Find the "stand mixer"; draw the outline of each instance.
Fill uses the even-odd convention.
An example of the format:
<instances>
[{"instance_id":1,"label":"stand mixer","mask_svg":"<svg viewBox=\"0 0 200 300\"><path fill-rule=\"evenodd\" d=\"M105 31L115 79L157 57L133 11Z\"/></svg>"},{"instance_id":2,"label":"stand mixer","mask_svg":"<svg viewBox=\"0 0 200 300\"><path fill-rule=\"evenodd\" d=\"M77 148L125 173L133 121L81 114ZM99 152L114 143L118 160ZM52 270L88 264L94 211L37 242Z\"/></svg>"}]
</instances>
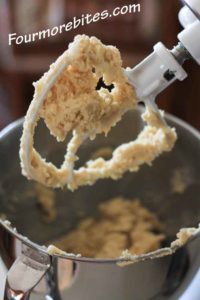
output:
<instances>
[{"instance_id":1,"label":"stand mixer","mask_svg":"<svg viewBox=\"0 0 200 300\"><path fill-rule=\"evenodd\" d=\"M131 84L136 87L136 91L139 99L149 104L155 101L156 96L177 80L183 81L187 76L187 75L182 66L185 60L192 58L200 65L200 2L197 0L183 0L185 6L180 10L179 17L180 22L185 29L177 35L180 42L175 46L173 50L169 51L161 42L157 43L154 47L154 52L151 54L133 69L128 68L125 72Z\"/></svg>"},{"instance_id":2,"label":"stand mixer","mask_svg":"<svg viewBox=\"0 0 200 300\"><path fill-rule=\"evenodd\" d=\"M2 210L6 216L23 235L19 234L7 221L0 220L0 252L3 260L9 269L7 277L4 300L28 300L33 289L44 276L47 283L47 300L65 299L61 297L61 291L63 285L69 289L66 299L84 299L127 300L131 299L142 300L153 299L157 300L166 299L175 300L187 287L200 266L200 258L198 252L200 246L199 233L184 247L179 249L171 255L165 256L166 247L156 253L137 257L136 264L125 267L119 267L116 263L123 262L123 259L110 260L97 260L83 257L78 258L67 255L49 255L46 248L40 245L54 238L59 232L61 218L54 224L42 225L37 215L37 210L33 205L34 199L23 199L26 189L32 189L32 184L19 176L20 172L17 154L22 127L21 119L0 133L0 152L2 156L9 152L8 148L13 150L13 158L2 163L2 188L0 194L2 201ZM193 222L198 225L199 220L198 211L199 207L195 197L200 190L199 184L195 183L184 199L183 212L179 209L180 204L175 197L166 202L159 194L168 195L167 181L173 166L186 160L187 166L192 169L193 176L199 179L199 167L200 135L183 122L167 115L167 119L171 125L177 128L179 139L175 150L164 158L160 158L151 169L144 169L137 174L129 174L117 183L108 180L98 183L93 187L82 188L74 194L70 192L58 192L56 196L62 211L62 203L66 203L66 196L69 200L68 207L72 206L71 211L66 213L65 218L72 222L77 222L70 215L72 208L76 210L76 202L87 210L86 204L84 200L94 193L95 199L91 205L93 210L95 204L108 197L124 192L131 197L133 192L139 197L145 197L144 191L139 191L140 182L143 182L143 189L149 191L153 194L154 200L151 204L151 208L166 219L168 235L173 236L181 226L189 226ZM178 35L179 43L171 52L161 43L156 44L153 53L133 69L126 69L125 72L131 82L135 87L139 99L150 105L158 112L155 102L156 96L176 80L184 80L187 76L182 66L185 60L192 58L200 65L200 0L184 0L185 5L180 12L179 19L185 29ZM109 139L113 143L117 140L123 139L126 126L130 126L132 115L128 116L116 129ZM59 282L58 265L62 262L67 266L63 278L68 276L70 284ZM44 146L48 145L57 155L58 149L53 146L51 140L43 141ZM155 183L161 176L159 171L165 169L163 180L158 183L160 187ZM141 126L137 113L134 117L137 126L140 132ZM97 148L105 142L100 139L95 143ZM88 146L83 156L94 150ZM150 286L146 292L147 282L153 279ZM135 183L135 190L131 187L134 179ZM21 203L16 201L17 197L21 198ZM30 211L26 218L26 208ZM22 210L25 215L20 219ZM13 194L16 188L18 196ZM157 191L155 199L154 195L155 189ZM9 201L11 207L6 207ZM187 209L192 214L186 214ZM5 175L9 173L10 179ZM45 139L45 134L40 135ZM44 239L49 235L47 240Z\"/></svg>"}]
</instances>

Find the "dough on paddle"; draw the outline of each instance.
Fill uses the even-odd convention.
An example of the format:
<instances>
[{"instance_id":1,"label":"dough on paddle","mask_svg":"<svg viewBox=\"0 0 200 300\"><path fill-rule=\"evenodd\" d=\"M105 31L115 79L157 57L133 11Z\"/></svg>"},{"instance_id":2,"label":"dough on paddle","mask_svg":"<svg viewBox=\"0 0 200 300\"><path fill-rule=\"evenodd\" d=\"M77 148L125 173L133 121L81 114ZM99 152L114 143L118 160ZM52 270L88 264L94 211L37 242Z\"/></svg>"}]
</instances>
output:
<instances>
[{"instance_id":1,"label":"dough on paddle","mask_svg":"<svg viewBox=\"0 0 200 300\"><path fill-rule=\"evenodd\" d=\"M147 107L143 117L147 124L136 140L119 146L113 153L111 159L107 160L100 158L89 161L85 167L74 169L74 163L78 158L76 153L81 145L87 138L94 139L97 134L103 133L107 134L116 123L120 121L126 111L137 108L137 97L134 89L129 83L122 68L122 62L120 54L116 47L103 45L97 38L79 34L69 46L69 47L57 60L35 85L35 94L26 116L21 140L20 153L22 172L28 179L33 179L49 187L59 187L68 186L72 191L82 185L93 185L98 179L107 178L119 179L127 171L137 171L142 164L151 164L154 159L163 152L171 150L176 139L175 130L170 128L158 117L154 111ZM67 150L62 166L58 168L50 162L41 157L34 147L34 133L37 122L42 117L52 135L59 141L64 141L71 131L73 136L67 146ZM101 77L107 86L114 85L111 90L101 87L98 91L96 87Z\"/></svg>"}]
</instances>

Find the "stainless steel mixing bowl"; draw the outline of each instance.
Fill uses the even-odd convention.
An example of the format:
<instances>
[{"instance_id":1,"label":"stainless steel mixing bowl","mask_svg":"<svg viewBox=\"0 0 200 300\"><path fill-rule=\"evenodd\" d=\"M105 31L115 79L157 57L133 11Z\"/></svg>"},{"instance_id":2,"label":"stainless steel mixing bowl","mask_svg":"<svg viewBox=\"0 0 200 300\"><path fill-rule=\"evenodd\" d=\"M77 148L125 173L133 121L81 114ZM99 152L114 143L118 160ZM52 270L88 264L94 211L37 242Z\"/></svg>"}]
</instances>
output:
<instances>
[{"instance_id":1,"label":"stainless steel mixing bowl","mask_svg":"<svg viewBox=\"0 0 200 300\"><path fill-rule=\"evenodd\" d=\"M0 213L13 224L11 228L7 222L1 220L0 233L0 254L8 270L5 299L29 299L30 291L36 286L38 294L43 290L48 295L46 299L89 300L122 300L177 299L187 288L199 268L200 262L200 243L199 234L195 235L185 246L178 249L171 255L152 259L150 254L139 259L135 263L122 267L117 265L118 260L99 260L80 257L76 258L65 255L49 256L46 251L45 245L73 228L83 216L93 216L98 214L97 205L119 194L131 198L139 198L144 205L157 214L160 219L164 224L167 240L164 246L173 241L178 230L182 227L198 225L200 217L200 136L198 132L182 121L172 116L166 115L167 121L176 128L179 137L175 147L172 152L160 156L151 167L143 166L138 173L128 173L119 181L107 180L98 181L94 186L83 187L72 193L66 189L62 190L55 190L55 203L57 214L55 220L49 223L44 220L43 213L38 205L34 182L28 180L21 175L19 160L19 142L22 131L22 119L15 122L1 132L0 139ZM127 113L123 119L112 131L107 138L100 136L93 142L87 142L80 149L80 160L77 164L84 164L95 150L103 146L115 147L120 144L135 138L144 125L140 118L141 110ZM43 156L59 165L65 151L65 144L58 144L49 134L44 125L40 124L37 130L35 146ZM181 193L174 192L171 183L171 178L176 170L183 172L187 178L187 185L185 191ZM38 287L37 283L43 276L43 280ZM13 228L17 227L18 234Z\"/></svg>"}]
</instances>

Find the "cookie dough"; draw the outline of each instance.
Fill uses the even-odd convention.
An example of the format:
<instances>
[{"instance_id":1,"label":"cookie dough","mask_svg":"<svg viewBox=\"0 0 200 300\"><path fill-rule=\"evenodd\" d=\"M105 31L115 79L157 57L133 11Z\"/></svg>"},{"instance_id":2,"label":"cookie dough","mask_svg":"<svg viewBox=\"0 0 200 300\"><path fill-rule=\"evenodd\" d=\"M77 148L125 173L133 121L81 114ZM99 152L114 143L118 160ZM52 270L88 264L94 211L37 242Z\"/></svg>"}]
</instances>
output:
<instances>
[{"instance_id":1,"label":"cookie dough","mask_svg":"<svg viewBox=\"0 0 200 300\"><path fill-rule=\"evenodd\" d=\"M54 190L51 189L44 186L40 184L36 183L34 186L37 202L38 205L41 211L43 216L43 220L48 223L49 223L53 222L56 218L55 198Z\"/></svg>"},{"instance_id":2,"label":"cookie dough","mask_svg":"<svg viewBox=\"0 0 200 300\"><path fill-rule=\"evenodd\" d=\"M24 121L24 125L20 148L20 155L22 172L27 178L35 180L49 187L62 187L67 185L72 191L82 185L93 185L98 179L105 178L119 179L127 171L137 171L142 164L151 164L154 159L163 152L171 150L176 140L176 134L174 129L169 128L155 112L148 107L142 117L147 124L136 140L122 145L115 149L111 159L106 160L102 158L89 161L85 167L74 169L74 163L78 159L77 152L80 146L87 138L94 139L97 134L102 133L107 134L110 130L122 117L124 113L137 107L137 101L134 88L130 85L122 69L122 63L119 51L114 46L104 46L98 38L82 35L75 38L74 42L69 45L69 49L63 53L38 82L35 83L35 94ZM72 137L68 145L63 164L58 168L50 162L46 162L34 148L34 132L39 118L43 118L52 135L59 141L64 141L72 130ZM106 85L115 85L111 91L105 88L96 89L98 82L102 77Z\"/></svg>"},{"instance_id":3,"label":"cookie dough","mask_svg":"<svg viewBox=\"0 0 200 300\"><path fill-rule=\"evenodd\" d=\"M163 233L161 233L163 230L161 224L155 214L154 214L147 209L137 200L130 200L120 197L118 197L99 205L99 218L87 218L82 220L76 229L52 243L57 247L68 253L81 253L82 256L93 258L116 258L120 256L125 249L134 255L144 254L158 249L161 247L161 243L165 237Z\"/></svg>"},{"instance_id":4,"label":"cookie dough","mask_svg":"<svg viewBox=\"0 0 200 300\"><path fill-rule=\"evenodd\" d=\"M181 167L183 168L177 168L173 170L170 182L171 184L171 189L173 193L179 194L183 194L192 183L193 179L194 181L193 176L189 169L185 168Z\"/></svg>"}]
</instances>

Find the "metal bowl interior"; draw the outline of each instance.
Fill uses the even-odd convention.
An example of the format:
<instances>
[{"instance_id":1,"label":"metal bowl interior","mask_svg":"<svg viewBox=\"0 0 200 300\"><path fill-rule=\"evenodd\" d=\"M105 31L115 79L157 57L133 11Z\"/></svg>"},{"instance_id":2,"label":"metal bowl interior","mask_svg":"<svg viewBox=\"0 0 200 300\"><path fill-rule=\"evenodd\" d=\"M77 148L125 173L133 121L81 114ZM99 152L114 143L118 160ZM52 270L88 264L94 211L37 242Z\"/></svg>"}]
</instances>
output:
<instances>
[{"instance_id":1,"label":"metal bowl interior","mask_svg":"<svg viewBox=\"0 0 200 300\"><path fill-rule=\"evenodd\" d=\"M164 225L167 238L166 245L175 239L175 235L181 227L197 226L200 219L200 203L199 199L200 189L200 134L185 123L167 114L166 119L170 125L176 128L178 135L178 140L174 148L170 153L166 153L157 158L151 167L146 165L142 166L139 172L126 174L122 179L116 181L110 180L100 180L93 186L81 187L73 193L66 189L58 189L54 190L56 217L52 222L47 222L44 217L44 213L39 205L36 190L36 183L28 180L21 175L19 156L19 144L22 131L22 119L2 131L0 138L0 155L1 159L0 178L0 213L5 216L20 233L39 245L47 245L76 226L80 220L85 217L98 215L98 204L120 195L132 199L138 198L147 208L156 213ZM128 112L119 124L113 129L107 138L100 136L93 142L87 141L80 147L78 166L84 164L98 148L108 146L114 148L120 144L134 139L144 126L140 116L142 110ZM35 146L43 156L59 165L62 161L67 143L57 143L54 138L50 136L44 124L40 123L37 130ZM172 184L172 177L177 170L185 176L187 185L184 192L178 193L173 191Z\"/></svg>"}]
</instances>

